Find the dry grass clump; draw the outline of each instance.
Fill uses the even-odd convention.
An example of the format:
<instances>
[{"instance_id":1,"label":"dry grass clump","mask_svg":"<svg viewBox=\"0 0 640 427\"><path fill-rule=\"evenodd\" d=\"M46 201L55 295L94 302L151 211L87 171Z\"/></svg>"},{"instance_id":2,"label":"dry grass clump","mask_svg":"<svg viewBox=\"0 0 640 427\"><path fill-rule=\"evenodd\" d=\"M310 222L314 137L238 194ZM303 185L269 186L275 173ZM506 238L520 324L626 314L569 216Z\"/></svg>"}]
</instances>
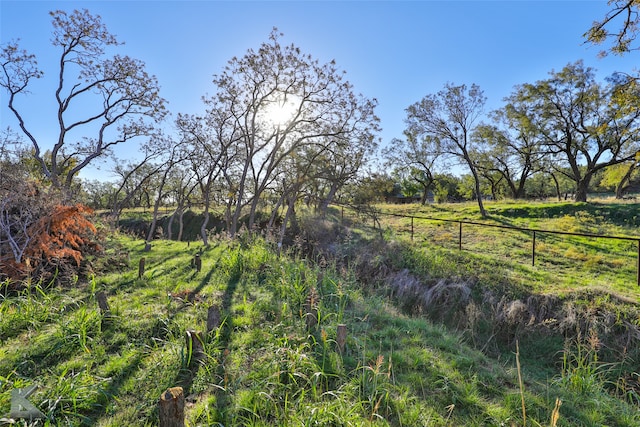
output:
<instances>
[{"instance_id":1,"label":"dry grass clump","mask_svg":"<svg viewBox=\"0 0 640 427\"><path fill-rule=\"evenodd\" d=\"M470 302L474 281L459 281L443 279L424 281L415 276L406 269L399 271L388 274L385 281L391 295L407 310L414 313L420 313L441 314L449 312L453 309L464 307Z\"/></svg>"},{"instance_id":2,"label":"dry grass clump","mask_svg":"<svg viewBox=\"0 0 640 427\"><path fill-rule=\"evenodd\" d=\"M526 322L528 325L531 321L531 314L526 304L520 300L504 301L498 313L499 315L496 320L501 323L504 323L509 326L520 325ZM530 322L527 322L528 318Z\"/></svg>"},{"instance_id":3,"label":"dry grass clump","mask_svg":"<svg viewBox=\"0 0 640 427\"><path fill-rule=\"evenodd\" d=\"M293 247L302 255L314 259L326 258L327 259L339 259L345 250L344 245L351 237L350 231L346 228L332 221L317 217L304 216L299 220L300 232L293 240Z\"/></svg>"}]
</instances>

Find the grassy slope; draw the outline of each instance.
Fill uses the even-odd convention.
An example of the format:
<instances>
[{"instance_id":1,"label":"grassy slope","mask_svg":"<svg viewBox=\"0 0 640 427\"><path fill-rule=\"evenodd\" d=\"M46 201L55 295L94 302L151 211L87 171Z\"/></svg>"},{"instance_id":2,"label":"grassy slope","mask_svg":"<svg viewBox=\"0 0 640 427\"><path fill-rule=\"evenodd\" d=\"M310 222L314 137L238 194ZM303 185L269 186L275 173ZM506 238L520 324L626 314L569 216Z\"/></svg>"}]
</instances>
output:
<instances>
[{"instance_id":1,"label":"grassy slope","mask_svg":"<svg viewBox=\"0 0 640 427\"><path fill-rule=\"evenodd\" d=\"M110 264L121 269L96 278L88 284L79 284L41 294L36 285L20 296L0 300L0 416L9 410L11 389L37 383L40 387L30 399L47 415L49 425L73 425L132 426L157 424L156 403L162 391L177 384L186 388L188 425L338 425L471 426L524 424L513 347L511 356L494 360L473 349L462 336L422 319L403 315L386 298L371 291L366 284L358 283L352 269L330 265L321 270L297 258L277 257L264 243L217 241L203 252L203 270L197 274L189 265L197 249L182 243L157 241L150 253L144 253L140 242L119 236L109 248ZM527 425L548 425L557 397L563 400L558 425L639 425L638 410L604 393L600 368L586 353L569 352L563 369L562 354L551 355L559 369L541 372L525 363L523 367ZM186 329L204 331L208 306L219 305L224 319L219 328L204 336L205 356L193 364L184 338ZM309 332L305 326L304 303L312 287L318 293L319 327ZM94 296L99 289L107 293L113 317L102 320ZM344 355L336 351L336 324L346 323L349 333ZM145 255L147 270L143 279L137 279L137 260Z\"/></svg>"},{"instance_id":2,"label":"grassy slope","mask_svg":"<svg viewBox=\"0 0 640 427\"><path fill-rule=\"evenodd\" d=\"M584 288L600 288L635 301L640 301L640 288L637 284L637 268L638 246L634 241L600 239L537 233L535 266L532 266L532 233L524 231L511 231L498 228L489 228L464 224L463 229L463 241L464 257L472 256L487 264L500 263L500 268L495 270L501 276L509 275L508 288L521 287L538 292L565 293ZM420 206L386 205L381 207L382 212L455 220L464 220L499 225L536 229L640 238L638 227L640 223L640 205L602 201L591 203L546 202L542 203L490 202L486 204L488 218L482 219L475 204L437 205ZM415 241L419 246L432 244L447 249L458 249L459 228L458 223L423 220L416 220L414 224L415 230ZM409 239L410 233L410 219L382 216L383 226L388 227L401 238Z\"/></svg>"}]
</instances>

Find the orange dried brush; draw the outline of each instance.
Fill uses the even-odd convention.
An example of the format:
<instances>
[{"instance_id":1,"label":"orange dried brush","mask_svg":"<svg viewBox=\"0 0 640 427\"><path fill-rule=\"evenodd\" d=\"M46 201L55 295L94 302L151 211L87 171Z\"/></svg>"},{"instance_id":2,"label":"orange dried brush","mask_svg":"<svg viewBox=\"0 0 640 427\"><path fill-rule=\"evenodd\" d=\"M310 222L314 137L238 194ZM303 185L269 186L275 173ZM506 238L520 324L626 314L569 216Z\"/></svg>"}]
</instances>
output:
<instances>
[{"instance_id":1,"label":"orange dried brush","mask_svg":"<svg viewBox=\"0 0 640 427\"><path fill-rule=\"evenodd\" d=\"M97 232L96 228L87 216L94 212L88 207L82 204L70 205L72 206L58 205L54 206L51 214L41 218L30 227L30 234L34 237L27 250L30 258L46 260L72 258L79 267L82 260L82 249L88 246L96 249L97 247L92 238Z\"/></svg>"}]
</instances>

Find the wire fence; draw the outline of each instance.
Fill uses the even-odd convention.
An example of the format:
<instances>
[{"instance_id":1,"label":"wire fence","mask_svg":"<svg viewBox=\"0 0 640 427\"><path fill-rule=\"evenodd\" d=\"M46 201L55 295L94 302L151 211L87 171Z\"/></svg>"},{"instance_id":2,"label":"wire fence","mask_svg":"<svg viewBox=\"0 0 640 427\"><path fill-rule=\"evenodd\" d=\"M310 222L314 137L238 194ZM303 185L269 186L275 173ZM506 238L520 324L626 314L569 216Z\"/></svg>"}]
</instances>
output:
<instances>
[{"instance_id":1,"label":"wire fence","mask_svg":"<svg viewBox=\"0 0 640 427\"><path fill-rule=\"evenodd\" d=\"M381 228L380 218L385 216L399 218L407 220L411 222L405 225L405 231L399 226L394 229L395 232L409 232L412 243L415 239L418 223L432 222L445 223L453 226L455 230L448 229L448 237L455 239L458 250L463 250L465 226L470 226L495 229L524 233L530 236L529 254L532 267L536 265L536 250L540 243L540 239L546 236L568 236L615 241L627 241L633 244L635 252L636 283L640 288L640 237L604 235L592 233L563 231L522 227L500 224L492 224L474 221L455 219L448 219L417 215L410 215L379 211L375 209L340 205L343 219L345 208L350 209L359 215L372 218L374 227Z\"/></svg>"}]
</instances>

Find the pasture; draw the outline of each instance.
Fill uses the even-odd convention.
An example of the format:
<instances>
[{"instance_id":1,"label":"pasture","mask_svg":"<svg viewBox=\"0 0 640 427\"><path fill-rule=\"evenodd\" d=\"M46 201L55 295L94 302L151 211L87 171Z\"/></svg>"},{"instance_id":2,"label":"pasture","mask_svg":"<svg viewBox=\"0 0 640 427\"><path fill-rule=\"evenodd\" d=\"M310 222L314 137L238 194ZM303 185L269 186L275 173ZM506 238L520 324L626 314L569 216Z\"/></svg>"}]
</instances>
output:
<instances>
[{"instance_id":1,"label":"pasture","mask_svg":"<svg viewBox=\"0 0 640 427\"><path fill-rule=\"evenodd\" d=\"M243 234L233 241L217 234L208 248L196 242L154 241L150 252L144 252L144 241L119 233L110 233L103 257L93 260L93 274L55 288L31 282L19 293L4 292L0 304L0 419L11 410L11 389L39 386L30 399L47 417L41 421L19 421L24 425L57 425L142 426L158 424L158 400L167 387L182 386L186 399L185 419L188 426L346 425L415 426L548 426L634 426L640 424L638 376L638 289L635 283L635 247L618 242L608 249L585 238L572 243L549 237L540 238L536 266L529 264L527 235L493 228L464 231L463 250L458 249L456 225L416 221L412 243L406 218L381 216L381 229L335 208L331 219L301 218L301 235L281 254L267 238ZM584 231L634 236L636 204L489 204L489 222L535 228ZM478 221L472 205L398 206L378 206L379 211ZM108 312L97 305L100 293L106 296ZM340 346L339 324L348 331ZM199 272L192 262L197 254L202 260ZM145 271L140 275L139 261L145 257ZM220 314L211 322L211 306Z\"/></svg>"}]
</instances>

